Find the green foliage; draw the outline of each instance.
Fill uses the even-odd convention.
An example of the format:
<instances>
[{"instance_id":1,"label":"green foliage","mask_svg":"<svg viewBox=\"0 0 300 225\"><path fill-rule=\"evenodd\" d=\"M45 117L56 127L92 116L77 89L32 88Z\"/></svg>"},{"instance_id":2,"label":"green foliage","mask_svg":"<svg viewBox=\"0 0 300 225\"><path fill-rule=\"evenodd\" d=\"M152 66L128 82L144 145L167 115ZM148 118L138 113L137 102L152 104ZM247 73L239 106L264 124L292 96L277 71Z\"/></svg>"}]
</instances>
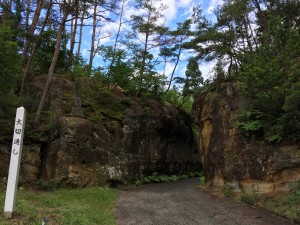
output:
<instances>
[{"instance_id":1,"label":"green foliage","mask_svg":"<svg viewBox=\"0 0 300 225\"><path fill-rule=\"evenodd\" d=\"M181 95L183 94L179 92L177 87L174 85L172 89L170 89L167 93L163 95L163 99L168 102L179 108L179 107L185 110L186 112L191 113L192 109L193 102L194 100L193 96L188 96L185 98Z\"/></svg>"},{"instance_id":2,"label":"green foliage","mask_svg":"<svg viewBox=\"0 0 300 225\"><path fill-rule=\"evenodd\" d=\"M35 71L42 73L47 73L51 64L55 49L56 39L57 35L57 31L55 30L48 30L43 33L37 49L36 56L34 57L33 64ZM65 70L65 66L67 63L67 57L68 53L67 50L66 50L61 47L56 66L56 70L66 71ZM61 38L63 39L61 43L62 46L65 41L69 38L65 35Z\"/></svg>"},{"instance_id":3,"label":"green foliage","mask_svg":"<svg viewBox=\"0 0 300 225\"><path fill-rule=\"evenodd\" d=\"M131 104L129 99L126 97L121 97L114 95L110 89L109 89L107 84L103 83L102 76L101 75L91 78L85 78L80 80L81 84L80 83L81 88L80 90L82 98L82 105L85 109L85 114L92 122L97 123L102 120L106 118L110 118L114 120L122 121L126 108Z\"/></svg>"},{"instance_id":4,"label":"green foliage","mask_svg":"<svg viewBox=\"0 0 300 225\"><path fill-rule=\"evenodd\" d=\"M244 129L244 130L252 132L254 131L258 131L264 126L266 122L265 117L266 117L265 114L259 111L255 110L251 111L245 111L239 114L237 121L235 124L238 128Z\"/></svg>"},{"instance_id":5,"label":"green foliage","mask_svg":"<svg viewBox=\"0 0 300 225\"><path fill-rule=\"evenodd\" d=\"M221 188L221 193L226 197L233 198L234 196L233 187L228 184L224 184Z\"/></svg>"},{"instance_id":6,"label":"green foliage","mask_svg":"<svg viewBox=\"0 0 300 225\"><path fill-rule=\"evenodd\" d=\"M298 181L293 184L290 185L290 191L287 193L279 193L270 195L266 194L260 195L256 195L257 201L257 206L268 211L273 212L276 214L286 218L293 222L298 223L300 218L300 203L299 198L300 182Z\"/></svg>"},{"instance_id":7,"label":"green foliage","mask_svg":"<svg viewBox=\"0 0 300 225\"><path fill-rule=\"evenodd\" d=\"M267 138L265 139L268 141L272 143L280 143L283 139L283 137L281 135L277 134L274 135Z\"/></svg>"},{"instance_id":8,"label":"green foliage","mask_svg":"<svg viewBox=\"0 0 300 225\"><path fill-rule=\"evenodd\" d=\"M179 175L168 175L158 174L156 172L149 176L143 176L134 182L134 185L138 185L152 183L158 183L175 181L183 179L190 177L199 177L203 173L193 172L187 174Z\"/></svg>"},{"instance_id":9,"label":"green foliage","mask_svg":"<svg viewBox=\"0 0 300 225\"><path fill-rule=\"evenodd\" d=\"M168 91L164 96L164 100L176 106L178 106L180 103L181 99L180 94L177 88L175 87L177 86L173 86L173 88Z\"/></svg>"},{"instance_id":10,"label":"green foliage","mask_svg":"<svg viewBox=\"0 0 300 225\"><path fill-rule=\"evenodd\" d=\"M205 178L203 171L200 175L200 186L205 186L207 183L206 176Z\"/></svg>"},{"instance_id":11,"label":"green foliage","mask_svg":"<svg viewBox=\"0 0 300 225\"><path fill-rule=\"evenodd\" d=\"M0 24L0 118L8 118L14 113L18 100L17 96L14 93L14 87L17 77L17 75L20 69L20 58L18 54L18 47L16 42L12 41L13 33L11 28L8 22L8 25Z\"/></svg>"},{"instance_id":12,"label":"green foliage","mask_svg":"<svg viewBox=\"0 0 300 225\"><path fill-rule=\"evenodd\" d=\"M266 7L265 2L257 1L255 5L250 1L230 0L225 2L215 10L217 20L214 24L206 19L203 15L200 7L194 8L193 20L196 24L196 29L193 33L194 38L184 44L185 48L196 50L196 60L217 61L214 70L214 84L229 80L238 80L242 91L249 101L250 105L249 112L241 114L238 119L237 127L253 133L261 134L266 127L274 132L267 137L268 141L279 142L285 138L289 138L295 141L299 141L300 134L299 113L300 89L298 84L300 75L299 10L299 1L273 1Z\"/></svg>"},{"instance_id":13,"label":"green foliage","mask_svg":"<svg viewBox=\"0 0 300 225\"><path fill-rule=\"evenodd\" d=\"M16 78L17 73L19 72L20 65L20 58L18 54L18 47L16 42L12 41L13 35L11 27L7 25L0 24L0 91L1 95L5 94L11 91L14 85L14 82Z\"/></svg>"},{"instance_id":14,"label":"green foliage","mask_svg":"<svg viewBox=\"0 0 300 225\"><path fill-rule=\"evenodd\" d=\"M288 203L289 207L293 207L298 204L300 203L300 181L299 181L295 182L295 183L291 189L291 193L292 192L288 197Z\"/></svg>"},{"instance_id":15,"label":"green foliage","mask_svg":"<svg viewBox=\"0 0 300 225\"><path fill-rule=\"evenodd\" d=\"M81 56L74 56L73 65L71 69L71 75L72 79L76 80L77 79L81 77L88 77L92 74L90 74L90 70L88 64L86 63L86 59L85 59Z\"/></svg>"},{"instance_id":16,"label":"green foliage","mask_svg":"<svg viewBox=\"0 0 300 225\"><path fill-rule=\"evenodd\" d=\"M152 175L144 177L144 175L133 184L138 185L150 183L157 183L166 182L175 181L183 178L179 177L181 176L173 175L170 176L166 175L161 175L155 172Z\"/></svg>"},{"instance_id":17,"label":"green foliage","mask_svg":"<svg viewBox=\"0 0 300 225\"><path fill-rule=\"evenodd\" d=\"M196 59L194 58L190 58L187 66L185 74L185 78L179 77L177 77L175 78L177 83L179 83L183 84L182 96L185 98L191 96L195 91L195 89L204 84L204 81L200 70L199 69L199 65Z\"/></svg>"},{"instance_id":18,"label":"green foliage","mask_svg":"<svg viewBox=\"0 0 300 225\"><path fill-rule=\"evenodd\" d=\"M44 191L51 191L58 190L60 187L59 181L57 180L52 181L48 182L50 181L45 182L45 181L40 180L36 182L37 188Z\"/></svg>"},{"instance_id":19,"label":"green foliage","mask_svg":"<svg viewBox=\"0 0 300 225\"><path fill-rule=\"evenodd\" d=\"M0 98L0 118L3 119L12 119L15 114L15 111L17 107L19 102L19 98L11 91L7 93L3 93ZM7 127L3 126L3 130L4 129Z\"/></svg>"},{"instance_id":20,"label":"green foliage","mask_svg":"<svg viewBox=\"0 0 300 225\"><path fill-rule=\"evenodd\" d=\"M299 88L299 66L300 46L299 42L300 34L296 31L296 27L290 26L293 15L286 15L285 8L297 3L297 2L284 4L277 2L273 10L267 11L268 15L267 23L259 38L262 44L258 47L256 55L251 54L247 56L247 62L240 73L239 77L243 82L241 86L244 93L251 100L251 111L260 111L263 115L263 120L260 118L249 118L248 123L254 126L246 126L244 120L243 129L262 129L266 125L271 126L275 133L266 139L270 141L275 142L279 142L284 138L290 138L295 141L299 141L299 106L300 95Z\"/></svg>"},{"instance_id":21,"label":"green foliage","mask_svg":"<svg viewBox=\"0 0 300 225\"><path fill-rule=\"evenodd\" d=\"M253 192L243 192L240 197L240 201L244 202L245 203L253 206L256 205L257 199L257 195Z\"/></svg>"},{"instance_id":22,"label":"green foliage","mask_svg":"<svg viewBox=\"0 0 300 225\"><path fill-rule=\"evenodd\" d=\"M293 84L289 90L289 92L286 97L285 100L283 107L284 113L282 117L281 118L282 122L285 126L285 130L289 137L294 141L300 141L300 82L295 82L297 83Z\"/></svg>"},{"instance_id":23,"label":"green foliage","mask_svg":"<svg viewBox=\"0 0 300 225\"><path fill-rule=\"evenodd\" d=\"M164 79L159 73L155 71L155 66L157 65L157 61L154 57L153 53L153 49L158 48L162 34L166 33L167 29L159 24L159 20L163 17L162 11L166 8L164 4L159 0L150 1L136 0L136 6L144 11L144 13L139 15L132 15L131 25L134 32L131 37L135 37L138 42L134 42L130 40L126 40L131 44L125 43L131 49L132 55L131 61L133 66L134 75L133 80L136 85L136 95L141 91L149 91L153 94L157 96L161 95L163 92Z\"/></svg>"},{"instance_id":24,"label":"green foliage","mask_svg":"<svg viewBox=\"0 0 300 225\"><path fill-rule=\"evenodd\" d=\"M132 90L134 89L134 85L132 81L133 77L133 69L128 60L127 62L127 53L126 51L122 49L118 49L114 50L112 46L101 46L97 49L103 57L104 61L108 63L107 67L102 68L103 73L105 73L107 81L108 82L112 83L116 83L121 87L125 89Z\"/></svg>"}]
</instances>

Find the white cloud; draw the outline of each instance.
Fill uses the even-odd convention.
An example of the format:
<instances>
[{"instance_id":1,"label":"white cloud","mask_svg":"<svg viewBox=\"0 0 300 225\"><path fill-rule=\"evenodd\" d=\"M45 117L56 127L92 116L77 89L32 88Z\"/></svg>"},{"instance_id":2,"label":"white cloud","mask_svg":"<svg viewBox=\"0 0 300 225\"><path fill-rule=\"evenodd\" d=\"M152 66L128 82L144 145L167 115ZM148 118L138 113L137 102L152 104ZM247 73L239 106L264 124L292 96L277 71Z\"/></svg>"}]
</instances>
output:
<instances>
[{"instance_id":1,"label":"white cloud","mask_svg":"<svg viewBox=\"0 0 300 225\"><path fill-rule=\"evenodd\" d=\"M90 50L88 49L83 49L82 51L82 55L84 58L88 58L90 55Z\"/></svg>"},{"instance_id":2,"label":"white cloud","mask_svg":"<svg viewBox=\"0 0 300 225\"><path fill-rule=\"evenodd\" d=\"M191 5L192 4L192 0L180 0L176 3L180 6L179 7L185 8Z\"/></svg>"},{"instance_id":3,"label":"white cloud","mask_svg":"<svg viewBox=\"0 0 300 225\"><path fill-rule=\"evenodd\" d=\"M173 20L177 13L177 5L175 0L168 0L168 3L166 4L168 7L167 9L163 11L163 13L166 23L168 24Z\"/></svg>"},{"instance_id":4,"label":"white cloud","mask_svg":"<svg viewBox=\"0 0 300 225\"><path fill-rule=\"evenodd\" d=\"M218 6L222 4L223 2L223 0L210 0L209 6L208 7L206 11L207 14L213 14L213 12L216 8Z\"/></svg>"},{"instance_id":5,"label":"white cloud","mask_svg":"<svg viewBox=\"0 0 300 225\"><path fill-rule=\"evenodd\" d=\"M204 79L204 80L208 79L212 79L213 77L213 67L214 67L216 62L214 61L210 62L206 62L199 65L199 68L202 74L202 76Z\"/></svg>"},{"instance_id":6,"label":"white cloud","mask_svg":"<svg viewBox=\"0 0 300 225\"><path fill-rule=\"evenodd\" d=\"M167 63L165 69L165 74L168 78L169 80L174 69L174 66L176 66L172 63ZM176 71L178 69L177 67Z\"/></svg>"}]
</instances>

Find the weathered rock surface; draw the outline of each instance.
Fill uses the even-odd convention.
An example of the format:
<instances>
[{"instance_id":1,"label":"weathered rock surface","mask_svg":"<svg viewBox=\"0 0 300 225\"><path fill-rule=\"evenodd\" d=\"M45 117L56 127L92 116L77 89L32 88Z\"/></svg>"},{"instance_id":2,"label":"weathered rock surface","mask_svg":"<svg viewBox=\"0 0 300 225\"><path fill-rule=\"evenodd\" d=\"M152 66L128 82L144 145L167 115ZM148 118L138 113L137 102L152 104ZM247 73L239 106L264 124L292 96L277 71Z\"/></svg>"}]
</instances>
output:
<instances>
[{"instance_id":1,"label":"weathered rock surface","mask_svg":"<svg viewBox=\"0 0 300 225\"><path fill-rule=\"evenodd\" d=\"M161 103L148 97L136 98L129 97L119 88L111 90L97 90L92 81L87 80L81 98L76 95L76 90L73 83L61 77L55 77L51 86L45 112L42 116L42 121L46 121L37 128L41 133L27 134L25 129L25 146L23 152L21 166L21 176L25 181L34 182L40 179L51 182L51 181L71 186L102 185L111 182L122 182L136 178L142 175L150 175L155 172L165 174L174 174L191 172L200 170L200 165L197 144L191 128L190 117L184 112L166 103ZM10 135L0 141L0 176L7 176L10 153ZM36 108L45 77L36 77L31 84L31 96L35 96L36 101L30 101L26 107L30 111Z\"/></svg>"},{"instance_id":2,"label":"weathered rock surface","mask_svg":"<svg viewBox=\"0 0 300 225\"><path fill-rule=\"evenodd\" d=\"M217 90L211 91L199 97L194 104L194 113L200 130L199 143L201 159L206 176L214 186L223 186L225 183L231 186L237 191L243 190L250 191L256 191L262 193L267 193L281 191L288 191L290 183L300 180L300 147L297 145L286 144L272 145L266 142L263 137L260 140L249 137L243 132L234 126L236 115L242 110L247 109L248 103L246 99L237 91L236 84L230 83L225 83Z\"/></svg>"}]
</instances>

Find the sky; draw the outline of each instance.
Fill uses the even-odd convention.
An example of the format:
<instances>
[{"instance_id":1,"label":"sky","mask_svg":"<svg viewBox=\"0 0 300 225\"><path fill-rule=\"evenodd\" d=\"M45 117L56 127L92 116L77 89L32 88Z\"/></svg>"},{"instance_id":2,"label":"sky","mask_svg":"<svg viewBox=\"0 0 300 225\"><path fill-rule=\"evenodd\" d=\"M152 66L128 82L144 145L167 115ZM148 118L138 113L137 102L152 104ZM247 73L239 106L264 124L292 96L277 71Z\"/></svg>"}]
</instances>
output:
<instances>
[{"instance_id":1,"label":"sky","mask_svg":"<svg viewBox=\"0 0 300 225\"><path fill-rule=\"evenodd\" d=\"M215 19L213 11L218 5L222 4L222 0L168 0L166 1L162 1L163 4L167 5L167 9L162 12L164 16L163 23L167 26L172 28L176 28L176 23L182 22L191 16L193 7L200 4L202 9L203 14L210 20L214 21ZM111 35L116 33L118 27L118 23L109 23L100 28L101 30L101 36L100 43L106 45L111 45L116 36ZM199 65L202 75L206 79L211 78L212 74L213 62L209 63L205 63L201 62ZM181 57L182 63L180 63L176 71L175 76L183 76L185 73L187 61L190 54L183 53ZM125 20L130 19L130 15L142 13L142 12L135 9L130 4L132 0L127 0L123 16ZM88 38L84 38L84 41L82 47L83 51L82 54L84 58L88 59L90 53L89 51L91 43ZM94 66L96 67L103 64L101 56L96 55L94 61ZM166 67L165 73L169 77L174 66L173 64L169 63ZM84 30L86 37L91 37L92 30L90 26ZM158 72L163 72L161 68L157 68Z\"/></svg>"}]
</instances>

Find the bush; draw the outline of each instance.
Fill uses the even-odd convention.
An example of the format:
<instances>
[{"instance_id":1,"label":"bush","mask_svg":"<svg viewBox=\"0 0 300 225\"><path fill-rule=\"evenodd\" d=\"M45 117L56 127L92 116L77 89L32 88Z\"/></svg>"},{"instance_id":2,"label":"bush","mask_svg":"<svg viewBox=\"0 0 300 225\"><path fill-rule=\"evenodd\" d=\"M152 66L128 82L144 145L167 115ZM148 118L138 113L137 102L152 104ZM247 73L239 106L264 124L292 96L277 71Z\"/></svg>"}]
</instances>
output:
<instances>
[{"instance_id":1,"label":"bush","mask_svg":"<svg viewBox=\"0 0 300 225\"><path fill-rule=\"evenodd\" d=\"M299 203L300 203L300 181L296 182L293 186L292 188L291 186L292 195L291 193L288 197L288 203L289 207L292 207Z\"/></svg>"},{"instance_id":2,"label":"bush","mask_svg":"<svg viewBox=\"0 0 300 225\"><path fill-rule=\"evenodd\" d=\"M254 192L243 192L240 197L240 199L241 201L250 205L255 205L257 201L257 197Z\"/></svg>"},{"instance_id":3,"label":"bush","mask_svg":"<svg viewBox=\"0 0 300 225\"><path fill-rule=\"evenodd\" d=\"M234 196L233 187L227 184L224 184L221 189L222 194L226 197L233 198Z\"/></svg>"}]
</instances>

